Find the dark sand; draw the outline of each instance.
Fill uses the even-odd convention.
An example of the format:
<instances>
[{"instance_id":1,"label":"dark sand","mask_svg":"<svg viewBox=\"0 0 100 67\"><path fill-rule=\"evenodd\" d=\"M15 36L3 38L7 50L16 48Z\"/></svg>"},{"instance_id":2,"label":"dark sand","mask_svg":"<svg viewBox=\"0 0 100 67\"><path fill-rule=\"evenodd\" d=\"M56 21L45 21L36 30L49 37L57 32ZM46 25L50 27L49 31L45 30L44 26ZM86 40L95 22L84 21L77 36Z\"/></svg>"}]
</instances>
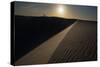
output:
<instances>
[{"instance_id":1,"label":"dark sand","mask_svg":"<svg viewBox=\"0 0 100 67\"><path fill-rule=\"evenodd\" d=\"M70 26L65 28L64 30L52 37L48 40L44 42L41 44L39 44L41 45L31 51L20 59L16 62L16 65L18 65L22 64L20 65L25 64L43 64L48 63L49 60L52 55L56 49L59 45L59 43L63 40L66 35L70 30L76 23L75 23ZM26 60L27 60L27 61L26 62Z\"/></svg>"},{"instance_id":2,"label":"dark sand","mask_svg":"<svg viewBox=\"0 0 100 67\"><path fill-rule=\"evenodd\" d=\"M50 38L54 36L58 33L60 32L72 24L77 20L75 19L67 19L56 17L51 17L37 16L39 17L33 16L15 16L15 47L14 58L15 56L14 60L15 62L19 59L21 58L29 52L33 50L35 48L39 46L44 42L48 40Z\"/></svg>"}]
</instances>

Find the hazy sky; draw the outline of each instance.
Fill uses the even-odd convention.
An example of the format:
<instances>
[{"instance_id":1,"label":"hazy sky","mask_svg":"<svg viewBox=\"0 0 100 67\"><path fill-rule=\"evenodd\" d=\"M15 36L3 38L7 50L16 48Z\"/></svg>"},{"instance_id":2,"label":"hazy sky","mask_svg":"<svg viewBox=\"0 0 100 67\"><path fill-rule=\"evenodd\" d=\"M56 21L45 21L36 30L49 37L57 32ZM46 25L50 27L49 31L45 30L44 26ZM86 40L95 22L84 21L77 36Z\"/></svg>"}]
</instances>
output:
<instances>
[{"instance_id":1,"label":"hazy sky","mask_svg":"<svg viewBox=\"0 0 100 67\"><path fill-rule=\"evenodd\" d=\"M43 16L45 14L47 16L54 16L59 17L70 18L81 19L88 20L92 20L96 21L97 19L97 7L95 6L83 6L73 5L69 5L55 4L48 4L44 3L46 4L41 3L37 3L25 2L16 2L15 5L15 14L17 15L32 16Z\"/></svg>"}]
</instances>

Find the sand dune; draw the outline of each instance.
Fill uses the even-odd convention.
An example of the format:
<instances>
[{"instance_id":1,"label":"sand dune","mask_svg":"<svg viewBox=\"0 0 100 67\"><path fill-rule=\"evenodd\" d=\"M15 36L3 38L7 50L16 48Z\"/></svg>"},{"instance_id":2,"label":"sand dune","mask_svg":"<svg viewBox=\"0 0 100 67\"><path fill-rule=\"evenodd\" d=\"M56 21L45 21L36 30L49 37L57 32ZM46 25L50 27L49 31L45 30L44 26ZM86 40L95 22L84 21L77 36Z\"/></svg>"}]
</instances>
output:
<instances>
[{"instance_id":1,"label":"sand dune","mask_svg":"<svg viewBox=\"0 0 100 67\"><path fill-rule=\"evenodd\" d=\"M16 62L16 65L23 64L40 64L45 63L43 64L48 63L49 60L52 55L56 49L59 45L59 44L70 30L76 23L73 24L67 28L64 29L64 30L52 37L48 40L44 42L38 47L34 49L23 57ZM27 60L27 61L26 62L26 60Z\"/></svg>"},{"instance_id":2,"label":"sand dune","mask_svg":"<svg viewBox=\"0 0 100 67\"><path fill-rule=\"evenodd\" d=\"M67 62L82 61L97 60L97 32L96 34L97 30L97 24L96 22L86 21L78 20L78 21L74 23L67 28L66 28L62 31L48 40L44 42L38 47L31 51L23 57L20 59L15 63L16 65L31 64L37 64L52 63L58 63Z\"/></svg>"}]
</instances>

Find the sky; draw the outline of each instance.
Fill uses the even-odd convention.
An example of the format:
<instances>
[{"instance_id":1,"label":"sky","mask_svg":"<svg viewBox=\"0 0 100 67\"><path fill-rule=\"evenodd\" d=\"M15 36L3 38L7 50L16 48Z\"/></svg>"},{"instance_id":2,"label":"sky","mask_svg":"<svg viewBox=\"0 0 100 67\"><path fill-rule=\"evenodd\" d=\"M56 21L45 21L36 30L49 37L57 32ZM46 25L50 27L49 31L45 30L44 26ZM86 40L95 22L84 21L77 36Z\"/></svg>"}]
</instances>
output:
<instances>
[{"instance_id":1,"label":"sky","mask_svg":"<svg viewBox=\"0 0 100 67\"><path fill-rule=\"evenodd\" d=\"M88 20L97 21L97 7L95 6L89 6L75 5L60 4L43 3L39 3L27 2L15 2L15 15L31 16L44 16L42 15L51 16L60 17L73 19L77 19Z\"/></svg>"}]
</instances>

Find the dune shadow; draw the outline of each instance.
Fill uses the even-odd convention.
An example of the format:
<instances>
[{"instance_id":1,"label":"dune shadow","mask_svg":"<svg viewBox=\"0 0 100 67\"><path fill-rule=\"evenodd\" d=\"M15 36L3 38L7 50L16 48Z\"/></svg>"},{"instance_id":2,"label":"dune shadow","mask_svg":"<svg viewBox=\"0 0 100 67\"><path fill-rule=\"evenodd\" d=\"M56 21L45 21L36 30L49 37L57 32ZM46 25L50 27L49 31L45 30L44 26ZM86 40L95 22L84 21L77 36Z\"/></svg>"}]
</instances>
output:
<instances>
[{"instance_id":1,"label":"dune shadow","mask_svg":"<svg viewBox=\"0 0 100 67\"><path fill-rule=\"evenodd\" d=\"M72 24L77 20L75 19L67 19L55 17L43 17L45 16L38 17L32 16L34 17L30 16L20 16L16 15L15 18L15 61L16 61L20 58L24 56L26 54L33 49L37 47L42 43L47 40L51 37L55 35Z\"/></svg>"}]
</instances>

